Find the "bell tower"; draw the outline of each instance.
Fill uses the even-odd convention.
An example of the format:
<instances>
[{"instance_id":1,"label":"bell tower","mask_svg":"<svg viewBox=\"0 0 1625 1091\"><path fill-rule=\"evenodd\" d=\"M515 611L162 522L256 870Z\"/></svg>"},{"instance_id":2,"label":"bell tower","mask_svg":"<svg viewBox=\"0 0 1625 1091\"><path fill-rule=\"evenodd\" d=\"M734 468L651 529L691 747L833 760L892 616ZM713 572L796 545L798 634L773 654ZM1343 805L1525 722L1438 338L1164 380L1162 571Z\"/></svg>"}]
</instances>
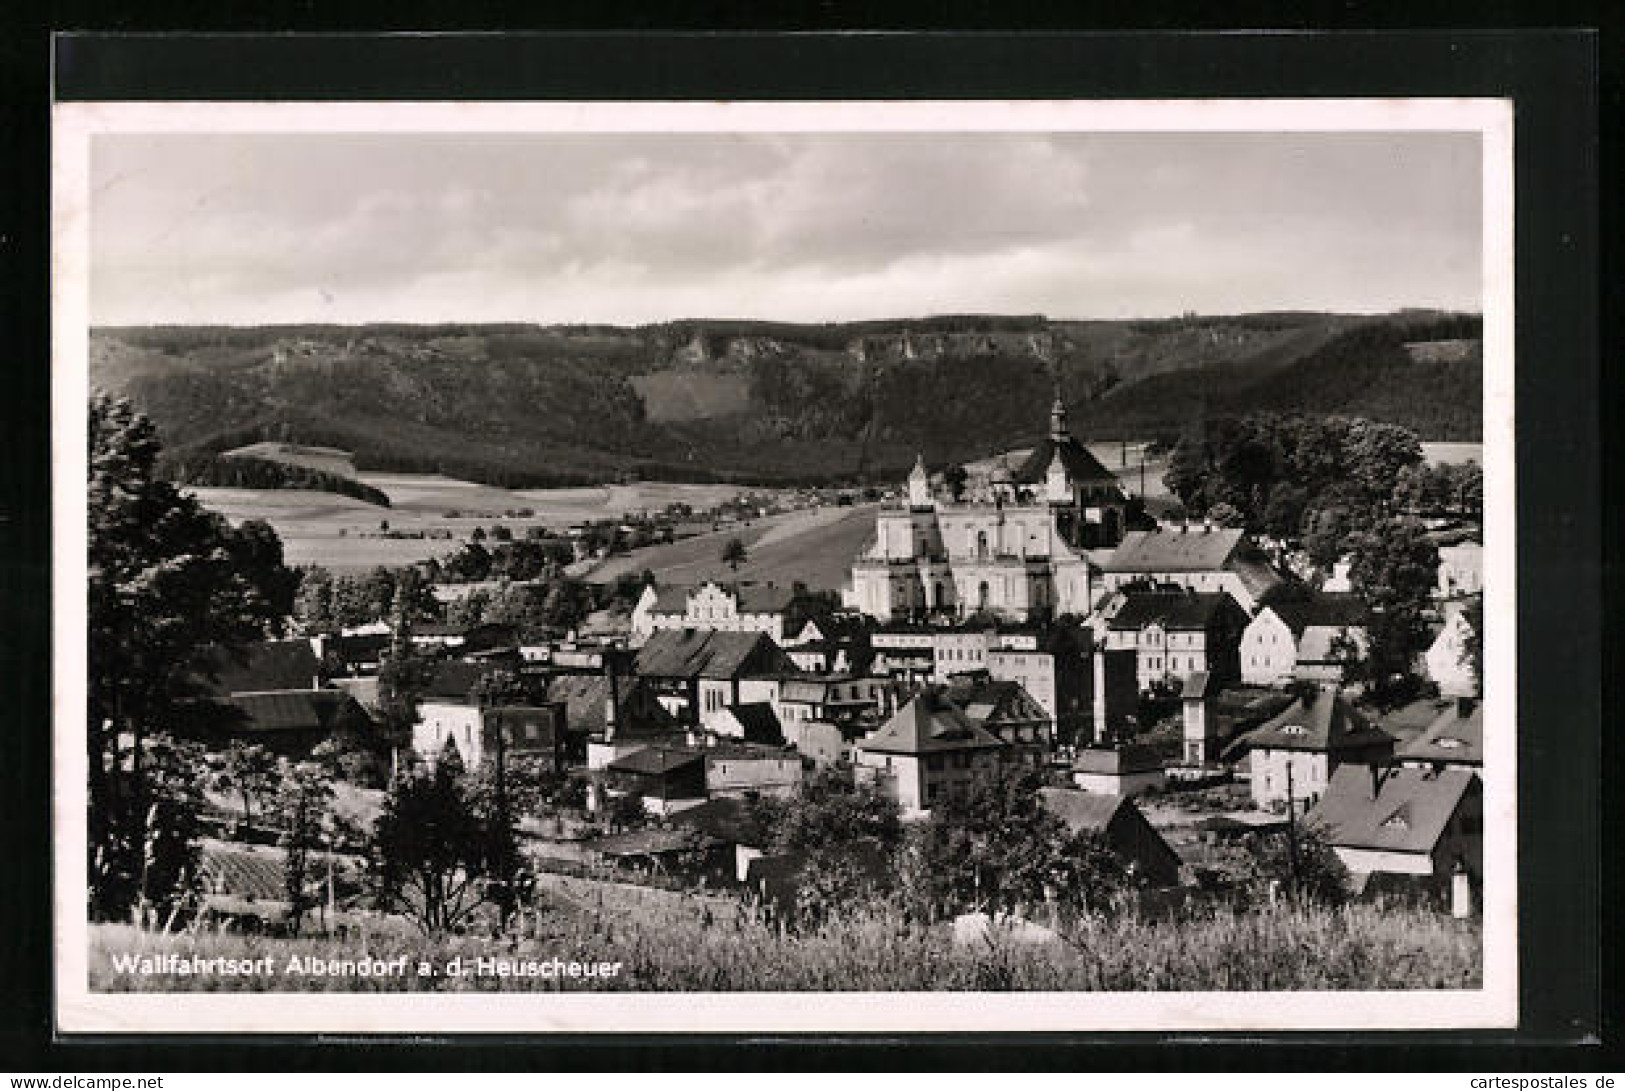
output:
<instances>
[{"instance_id":1,"label":"bell tower","mask_svg":"<svg viewBox=\"0 0 1625 1091\"><path fill-rule=\"evenodd\" d=\"M917 454L916 462L907 479L909 507L917 509L934 507L930 487L929 476L923 461L923 454Z\"/></svg>"}]
</instances>

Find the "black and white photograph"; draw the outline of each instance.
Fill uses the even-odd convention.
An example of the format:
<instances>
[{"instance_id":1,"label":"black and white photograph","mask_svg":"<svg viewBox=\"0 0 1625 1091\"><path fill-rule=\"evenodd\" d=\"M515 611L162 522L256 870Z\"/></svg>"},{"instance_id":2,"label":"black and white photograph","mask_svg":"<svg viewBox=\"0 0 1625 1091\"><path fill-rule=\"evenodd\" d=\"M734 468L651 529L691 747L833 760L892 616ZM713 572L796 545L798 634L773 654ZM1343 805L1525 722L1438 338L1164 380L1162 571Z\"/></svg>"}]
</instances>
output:
<instances>
[{"instance_id":1,"label":"black and white photograph","mask_svg":"<svg viewBox=\"0 0 1625 1091\"><path fill-rule=\"evenodd\" d=\"M1340 1030L1508 1028L1517 1021L1516 592L1513 491L1512 109L1504 100L662 103L77 103L57 106L55 134L55 893L58 1024L67 1031Z\"/></svg>"}]
</instances>

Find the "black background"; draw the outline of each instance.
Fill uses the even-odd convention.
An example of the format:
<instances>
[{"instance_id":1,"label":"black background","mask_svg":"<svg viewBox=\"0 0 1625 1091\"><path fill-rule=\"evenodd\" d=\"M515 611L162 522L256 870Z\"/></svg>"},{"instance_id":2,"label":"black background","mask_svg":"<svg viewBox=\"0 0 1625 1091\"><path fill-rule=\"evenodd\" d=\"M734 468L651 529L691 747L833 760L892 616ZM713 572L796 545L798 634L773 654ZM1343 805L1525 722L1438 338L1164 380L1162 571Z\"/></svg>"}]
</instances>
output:
<instances>
[{"instance_id":1,"label":"black background","mask_svg":"<svg viewBox=\"0 0 1625 1091\"><path fill-rule=\"evenodd\" d=\"M248 14L179 3L158 16L78 9L12 14L14 32L0 39L5 114L0 119L0 328L5 331L4 447L0 453L0 810L7 850L0 885L0 1070L23 1071L398 1068L726 1068L1269 1069L1618 1070L1616 917L1599 912L1619 902L1617 828L1600 811L1605 774L1618 774L1619 697L1603 690L1605 596L1617 589L1620 479L1618 454L1619 393L1599 367L1599 302L1618 303L1619 268L1611 249L1600 279L1598 239L1617 239L1617 200L1603 201L1600 176L1616 184L1617 145L1598 138L1618 125L1618 38L1551 29L1316 33L1236 33L732 35L678 33L433 36L67 36L50 42L50 29L194 28L344 30L361 23L308 2ZM1516 112L1519 604L1520 1028L1518 1032L1263 1036L986 1036L756 1040L697 1038L364 1041L143 1039L53 1040L50 925L49 382L49 115L54 63L56 98L177 100L694 99L1478 96L1513 98ZM1196 28L1254 15L1257 26L1377 27L1427 12L1351 5L1290 12L1174 4L1138 19L1142 28ZM500 25L480 6L393 4L370 23L380 27ZM825 3L742 22L737 12L688 9L685 16L743 28L836 27L842 12ZM1017 25L1009 8L972 4L946 10L964 28ZM556 29L604 16L594 8L553 5L545 14ZM685 25L654 10L630 15L623 28ZM1576 26L1600 22L1591 8L1541 9ZM1518 7L1475 8L1475 18L1517 23ZM1025 26L1060 26L1052 7L1023 15Z\"/></svg>"}]
</instances>

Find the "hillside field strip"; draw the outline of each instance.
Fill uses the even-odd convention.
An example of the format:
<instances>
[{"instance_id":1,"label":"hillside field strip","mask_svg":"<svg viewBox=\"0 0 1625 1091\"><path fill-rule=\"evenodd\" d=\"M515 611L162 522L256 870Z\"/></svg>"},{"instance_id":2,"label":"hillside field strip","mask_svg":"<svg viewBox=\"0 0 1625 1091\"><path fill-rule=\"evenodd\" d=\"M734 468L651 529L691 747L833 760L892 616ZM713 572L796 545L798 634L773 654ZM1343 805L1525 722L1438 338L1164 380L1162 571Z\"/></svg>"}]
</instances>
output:
<instances>
[{"instance_id":1,"label":"hillside field strip","mask_svg":"<svg viewBox=\"0 0 1625 1091\"><path fill-rule=\"evenodd\" d=\"M862 505L798 511L756 520L752 524L717 531L667 545L652 546L608 559L586 577L592 582L608 583L625 574L651 570L660 585L693 585L709 579L789 585L799 579L813 589L836 590L846 581L852 561L874 534L877 504ZM734 571L720 560L723 548L731 537L739 537L747 549L748 561Z\"/></svg>"}]
</instances>

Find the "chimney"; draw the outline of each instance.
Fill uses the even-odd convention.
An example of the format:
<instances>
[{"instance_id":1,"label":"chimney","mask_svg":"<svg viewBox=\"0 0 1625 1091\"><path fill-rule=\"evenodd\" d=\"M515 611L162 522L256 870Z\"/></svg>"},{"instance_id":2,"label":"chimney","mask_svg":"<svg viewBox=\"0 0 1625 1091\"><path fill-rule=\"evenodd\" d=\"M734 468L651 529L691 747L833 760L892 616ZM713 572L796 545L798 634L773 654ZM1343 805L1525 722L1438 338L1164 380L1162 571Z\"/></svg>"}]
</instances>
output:
<instances>
[{"instance_id":1,"label":"chimney","mask_svg":"<svg viewBox=\"0 0 1625 1091\"><path fill-rule=\"evenodd\" d=\"M1384 779L1383 772L1383 768L1377 764L1373 763L1368 766L1371 779L1371 797L1373 801L1380 797L1380 790Z\"/></svg>"}]
</instances>

